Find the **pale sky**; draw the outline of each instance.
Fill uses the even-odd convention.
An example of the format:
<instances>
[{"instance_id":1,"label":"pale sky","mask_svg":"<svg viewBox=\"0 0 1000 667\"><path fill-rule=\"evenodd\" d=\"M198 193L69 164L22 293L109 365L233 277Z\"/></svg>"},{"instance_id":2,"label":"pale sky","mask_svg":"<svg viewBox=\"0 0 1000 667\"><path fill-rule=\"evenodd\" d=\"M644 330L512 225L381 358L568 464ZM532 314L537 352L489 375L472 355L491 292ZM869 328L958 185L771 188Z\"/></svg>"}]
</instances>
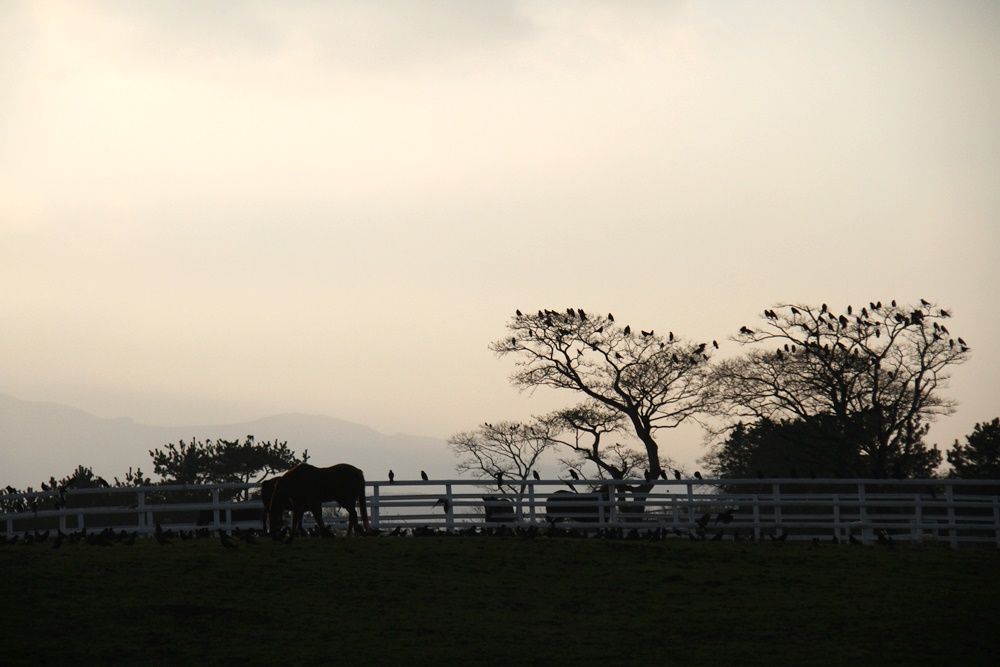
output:
<instances>
[{"instance_id":1,"label":"pale sky","mask_svg":"<svg viewBox=\"0 0 1000 667\"><path fill-rule=\"evenodd\" d=\"M639 327L722 343L722 356L740 351L728 338L776 302L848 304L925 298L954 311L952 330L972 344L972 361L955 370L947 396L960 402L958 413L934 425L928 441L946 446L1000 413L1000 289L1000 2L804 2L151 2L123 1L11 2L0 5L0 393L158 425L226 424L289 411L326 414L381 430L445 438L489 420L524 419L576 401L572 394L519 394L507 381L513 366L487 349L516 309L581 307ZM662 453L688 464L705 453L696 430L661 437Z\"/></svg>"}]
</instances>

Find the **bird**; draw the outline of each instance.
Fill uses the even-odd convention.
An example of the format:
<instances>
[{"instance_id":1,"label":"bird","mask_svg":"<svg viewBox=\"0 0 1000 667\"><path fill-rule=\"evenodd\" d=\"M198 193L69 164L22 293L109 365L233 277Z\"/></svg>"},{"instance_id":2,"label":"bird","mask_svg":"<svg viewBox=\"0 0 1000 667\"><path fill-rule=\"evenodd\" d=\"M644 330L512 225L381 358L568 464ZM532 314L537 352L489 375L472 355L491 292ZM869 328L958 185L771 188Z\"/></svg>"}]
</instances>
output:
<instances>
[{"instance_id":1,"label":"bird","mask_svg":"<svg viewBox=\"0 0 1000 667\"><path fill-rule=\"evenodd\" d=\"M663 479L663 480L667 480L668 478L666 471L666 470L661 468L659 472L659 477Z\"/></svg>"},{"instance_id":2,"label":"bird","mask_svg":"<svg viewBox=\"0 0 1000 667\"><path fill-rule=\"evenodd\" d=\"M925 308L931 306L931 303L922 298L920 300L921 303Z\"/></svg>"},{"instance_id":3,"label":"bird","mask_svg":"<svg viewBox=\"0 0 1000 667\"><path fill-rule=\"evenodd\" d=\"M498 484L498 486L502 491L503 476L503 472L501 471L497 471L494 476Z\"/></svg>"},{"instance_id":4,"label":"bird","mask_svg":"<svg viewBox=\"0 0 1000 667\"><path fill-rule=\"evenodd\" d=\"M702 476L700 472L699 471L695 471L694 473L694 477L697 479L701 480L702 478Z\"/></svg>"},{"instance_id":5,"label":"bird","mask_svg":"<svg viewBox=\"0 0 1000 667\"><path fill-rule=\"evenodd\" d=\"M630 336L631 332L630 326L626 325L623 331L624 335L626 336Z\"/></svg>"},{"instance_id":6,"label":"bird","mask_svg":"<svg viewBox=\"0 0 1000 667\"><path fill-rule=\"evenodd\" d=\"M445 513L449 513L450 505L446 497L441 497L434 503L433 508L439 505L443 506Z\"/></svg>"},{"instance_id":7,"label":"bird","mask_svg":"<svg viewBox=\"0 0 1000 667\"><path fill-rule=\"evenodd\" d=\"M516 315L518 318L522 317L522 312L518 309L516 309Z\"/></svg>"},{"instance_id":8,"label":"bird","mask_svg":"<svg viewBox=\"0 0 1000 667\"><path fill-rule=\"evenodd\" d=\"M536 471L532 471L533 477L536 480L540 480L540 476L538 472Z\"/></svg>"},{"instance_id":9,"label":"bird","mask_svg":"<svg viewBox=\"0 0 1000 667\"><path fill-rule=\"evenodd\" d=\"M732 509L718 514L715 519L715 523L717 524L720 522L727 524L733 521L734 517L734 513Z\"/></svg>"},{"instance_id":10,"label":"bird","mask_svg":"<svg viewBox=\"0 0 1000 667\"><path fill-rule=\"evenodd\" d=\"M681 480L682 478L681 473L679 470L675 469L673 473L676 480Z\"/></svg>"},{"instance_id":11,"label":"bird","mask_svg":"<svg viewBox=\"0 0 1000 667\"><path fill-rule=\"evenodd\" d=\"M715 349L719 349L719 345L716 339L712 341L713 346Z\"/></svg>"},{"instance_id":12,"label":"bird","mask_svg":"<svg viewBox=\"0 0 1000 667\"><path fill-rule=\"evenodd\" d=\"M390 483L394 483L394 476L395 478L394 472L390 469L388 473L388 478L390 482Z\"/></svg>"},{"instance_id":13,"label":"bird","mask_svg":"<svg viewBox=\"0 0 1000 667\"><path fill-rule=\"evenodd\" d=\"M421 472L421 476L422 480L427 481L429 480L429 478L426 472L422 470Z\"/></svg>"},{"instance_id":14,"label":"bird","mask_svg":"<svg viewBox=\"0 0 1000 667\"><path fill-rule=\"evenodd\" d=\"M608 317L608 321L610 322L615 322L613 314L609 312Z\"/></svg>"},{"instance_id":15,"label":"bird","mask_svg":"<svg viewBox=\"0 0 1000 667\"><path fill-rule=\"evenodd\" d=\"M571 469L570 468L569 473L570 475L573 479L578 481L580 479L578 474L575 470Z\"/></svg>"},{"instance_id":16,"label":"bird","mask_svg":"<svg viewBox=\"0 0 1000 667\"><path fill-rule=\"evenodd\" d=\"M154 530L154 536L159 545L168 545L172 543L165 535L161 525L157 523Z\"/></svg>"},{"instance_id":17,"label":"bird","mask_svg":"<svg viewBox=\"0 0 1000 667\"><path fill-rule=\"evenodd\" d=\"M234 541L226 534L224 530L220 528L218 532L223 547L228 550L234 550L239 548Z\"/></svg>"}]
</instances>

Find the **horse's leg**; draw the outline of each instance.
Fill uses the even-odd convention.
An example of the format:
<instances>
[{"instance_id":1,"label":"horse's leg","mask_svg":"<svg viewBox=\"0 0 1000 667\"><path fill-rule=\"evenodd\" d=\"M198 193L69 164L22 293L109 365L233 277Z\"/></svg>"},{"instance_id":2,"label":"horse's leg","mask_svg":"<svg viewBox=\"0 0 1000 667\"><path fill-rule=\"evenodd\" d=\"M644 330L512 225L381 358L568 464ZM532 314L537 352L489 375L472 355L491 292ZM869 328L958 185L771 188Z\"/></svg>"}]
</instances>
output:
<instances>
[{"instance_id":1,"label":"horse's leg","mask_svg":"<svg viewBox=\"0 0 1000 667\"><path fill-rule=\"evenodd\" d=\"M349 518L349 523L347 531L348 535L359 533L358 522L358 516L356 508L353 503L347 507Z\"/></svg>"},{"instance_id":2,"label":"horse's leg","mask_svg":"<svg viewBox=\"0 0 1000 667\"><path fill-rule=\"evenodd\" d=\"M328 537L327 530L322 517L322 503L317 503L310 509L318 526L320 537Z\"/></svg>"},{"instance_id":3,"label":"horse's leg","mask_svg":"<svg viewBox=\"0 0 1000 667\"><path fill-rule=\"evenodd\" d=\"M306 508L296 502L292 510L292 533L288 537L288 541L291 542L294 537L299 534L299 531L302 527L302 518L306 512Z\"/></svg>"}]
</instances>

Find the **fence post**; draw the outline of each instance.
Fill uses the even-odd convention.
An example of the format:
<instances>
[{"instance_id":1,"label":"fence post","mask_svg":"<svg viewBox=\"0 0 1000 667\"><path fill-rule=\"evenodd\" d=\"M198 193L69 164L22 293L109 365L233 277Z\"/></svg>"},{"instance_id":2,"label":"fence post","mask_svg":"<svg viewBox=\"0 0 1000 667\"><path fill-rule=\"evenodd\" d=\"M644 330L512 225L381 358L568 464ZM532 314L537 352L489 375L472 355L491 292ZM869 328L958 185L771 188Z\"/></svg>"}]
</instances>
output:
<instances>
[{"instance_id":1,"label":"fence post","mask_svg":"<svg viewBox=\"0 0 1000 667\"><path fill-rule=\"evenodd\" d=\"M370 520L372 529L377 531L379 528L379 515L380 493L380 484L373 484L371 503L371 515Z\"/></svg>"},{"instance_id":2,"label":"fence post","mask_svg":"<svg viewBox=\"0 0 1000 667\"><path fill-rule=\"evenodd\" d=\"M448 504L446 510L446 524L448 532L452 531L455 525L454 518L454 502L452 484L448 483L446 486L446 496Z\"/></svg>"},{"instance_id":3,"label":"fence post","mask_svg":"<svg viewBox=\"0 0 1000 667\"><path fill-rule=\"evenodd\" d=\"M536 520L535 493L535 482L529 482L528 492L529 506L529 515L530 521L533 525ZM998 532L998 536L1000 536L1000 532Z\"/></svg>"},{"instance_id":4,"label":"fence post","mask_svg":"<svg viewBox=\"0 0 1000 667\"><path fill-rule=\"evenodd\" d=\"M608 492L608 496L607 500L608 504L607 509L607 526L611 527L617 520L618 486L615 484L611 484L607 486Z\"/></svg>"},{"instance_id":5,"label":"fence post","mask_svg":"<svg viewBox=\"0 0 1000 667\"><path fill-rule=\"evenodd\" d=\"M760 494L753 494L753 529L754 541L761 541L761 523L760 502L761 498Z\"/></svg>"},{"instance_id":6,"label":"fence post","mask_svg":"<svg viewBox=\"0 0 1000 667\"><path fill-rule=\"evenodd\" d=\"M1000 548L1000 496L993 496L993 506L994 526L993 526L997 547Z\"/></svg>"},{"instance_id":7,"label":"fence post","mask_svg":"<svg viewBox=\"0 0 1000 667\"><path fill-rule=\"evenodd\" d=\"M845 536L843 533L843 524L841 514L841 495L837 493L832 495L834 528L834 537L836 541L840 542L844 540Z\"/></svg>"},{"instance_id":8,"label":"fence post","mask_svg":"<svg viewBox=\"0 0 1000 667\"><path fill-rule=\"evenodd\" d=\"M867 502L865 485L862 481L858 486L859 512L859 518L861 526L861 540L863 544L867 545L871 543L870 534L870 530L868 522L868 513L866 503Z\"/></svg>"},{"instance_id":9,"label":"fence post","mask_svg":"<svg viewBox=\"0 0 1000 667\"><path fill-rule=\"evenodd\" d=\"M694 504L693 491L693 484L690 482L686 483L687 489L688 511L688 528L690 529L696 522L696 512Z\"/></svg>"},{"instance_id":10,"label":"fence post","mask_svg":"<svg viewBox=\"0 0 1000 667\"><path fill-rule=\"evenodd\" d=\"M146 525L145 506L145 492L141 489L137 491L137 502L136 506L137 512L137 530L141 530Z\"/></svg>"},{"instance_id":11,"label":"fence post","mask_svg":"<svg viewBox=\"0 0 1000 667\"><path fill-rule=\"evenodd\" d=\"M781 527L782 533L784 533L784 529L781 525L782 518L781 511L781 500L780 483L774 482L772 490L772 498L773 502L772 509L773 520L775 528Z\"/></svg>"},{"instance_id":12,"label":"fence post","mask_svg":"<svg viewBox=\"0 0 1000 667\"><path fill-rule=\"evenodd\" d=\"M947 510L949 537L950 546L954 549L958 549L958 535L955 508L954 486L949 482L946 487Z\"/></svg>"}]
</instances>

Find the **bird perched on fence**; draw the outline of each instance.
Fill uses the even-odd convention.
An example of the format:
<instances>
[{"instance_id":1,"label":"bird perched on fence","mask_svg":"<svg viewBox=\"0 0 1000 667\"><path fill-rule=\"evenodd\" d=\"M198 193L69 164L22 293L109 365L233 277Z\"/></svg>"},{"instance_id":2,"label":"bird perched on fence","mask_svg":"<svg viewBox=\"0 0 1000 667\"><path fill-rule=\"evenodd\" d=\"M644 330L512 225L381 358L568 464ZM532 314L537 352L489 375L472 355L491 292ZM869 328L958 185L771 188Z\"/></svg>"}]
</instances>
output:
<instances>
[{"instance_id":1,"label":"bird perched on fence","mask_svg":"<svg viewBox=\"0 0 1000 667\"><path fill-rule=\"evenodd\" d=\"M394 478L395 476L393 470L390 469L388 473L388 478L390 483L394 483Z\"/></svg>"},{"instance_id":2,"label":"bird perched on fence","mask_svg":"<svg viewBox=\"0 0 1000 667\"><path fill-rule=\"evenodd\" d=\"M699 480L703 479L701 474L699 471L695 471L694 473L694 477Z\"/></svg>"},{"instance_id":3,"label":"bird perched on fence","mask_svg":"<svg viewBox=\"0 0 1000 667\"><path fill-rule=\"evenodd\" d=\"M426 472L422 470L421 472L421 476L422 480L427 481L429 480L429 478Z\"/></svg>"},{"instance_id":4,"label":"bird perched on fence","mask_svg":"<svg viewBox=\"0 0 1000 667\"><path fill-rule=\"evenodd\" d=\"M532 471L533 477L536 480L540 480L540 476L536 469L535 471Z\"/></svg>"},{"instance_id":5,"label":"bird perched on fence","mask_svg":"<svg viewBox=\"0 0 1000 667\"><path fill-rule=\"evenodd\" d=\"M439 505L443 506L445 513L449 513L450 505L446 497L440 497L434 504L432 507L435 507Z\"/></svg>"}]
</instances>

